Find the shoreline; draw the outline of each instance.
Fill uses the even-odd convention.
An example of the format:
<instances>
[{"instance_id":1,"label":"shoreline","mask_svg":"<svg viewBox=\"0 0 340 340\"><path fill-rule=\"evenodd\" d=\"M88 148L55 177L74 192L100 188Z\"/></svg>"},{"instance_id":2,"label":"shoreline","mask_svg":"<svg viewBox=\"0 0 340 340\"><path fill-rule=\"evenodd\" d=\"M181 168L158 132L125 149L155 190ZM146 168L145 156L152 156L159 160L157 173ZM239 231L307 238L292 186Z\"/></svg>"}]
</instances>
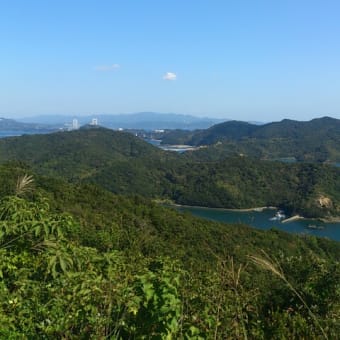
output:
<instances>
[{"instance_id":1,"label":"shoreline","mask_svg":"<svg viewBox=\"0 0 340 340\"><path fill-rule=\"evenodd\" d=\"M328 218L319 218L318 220L322 221L324 223L340 223L340 217L330 217Z\"/></svg>"},{"instance_id":2,"label":"shoreline","mask_svg":"<svg viewBox=\"0 0 340 340\"><path fill-rule=\"evenodd\" d=\"M172 203L166 203L163 205L166 205L176 207L193 208L204 209L208 209L220 211L243 212L262 212L265 210L279 210L279 208L277 207L271 206L267 206L248 208L237 209L225 208L215 208L204 206L199 206L187 205ZM320 218L307 218L301 215L297 214L290 217L286 218L281 221L281 223L288 223L299 220L316 220L320 221L324 223L340 223L340 216L338 217Z\"/></svg>"},{"instance_id":3,"label":"shoreline","mask_svg":"<svg viewBox=\"0 0 340 340\"><path fill-rule=\"evenodd\" d=\"M235 208L215 208L204 206L199 206L185 205L173 203L170 203L166 205L172 206L190 208L208 209L215 210L225 211L244 212L250 212L252 211L257 212L261 212L265 210L278 210L278 208L277 207L269 206L258 207L248 208L237 209Z\"/></svg>"},{"instance_id":4,"label":"shoreline","mask_svg":"<svg viewBox=\"0 0 340 340\"><path fill-rule=\"evenodd\" d=\"M300 215L294 215L281 221L281 223L287 223L302 219L304 219L306 218Z\"/></svg>"},{"instance_id":5,"label":"shoreline","mask_svg":"<svg viewBox=\"0 0 340 340\"><path fill-rule=\"evenodd\" d=\"M287 223L299 220L306 220L319 221L323 223L330 223L328 224L335 223L340 223L340 217L319 218L307 218L303 216L299 215L294 215L281 221L281 223Z\"/></svg>"}]
</instances>

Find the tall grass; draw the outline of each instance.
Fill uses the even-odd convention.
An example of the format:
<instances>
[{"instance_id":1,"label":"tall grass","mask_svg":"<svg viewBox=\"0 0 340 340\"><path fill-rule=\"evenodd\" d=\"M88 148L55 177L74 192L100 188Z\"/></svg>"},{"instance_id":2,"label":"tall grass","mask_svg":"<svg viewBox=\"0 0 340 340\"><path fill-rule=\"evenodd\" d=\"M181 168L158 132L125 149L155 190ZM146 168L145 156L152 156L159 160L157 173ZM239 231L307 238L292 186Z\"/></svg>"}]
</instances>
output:
<instances>
[{"instance_id":1,"label":"tall grass","mask_svg":"<svg viewBox=\"0 0 340 340\"><path fill-rule=\"evenodd\" d=\"M271 258L266 252L262 250L263 257L252 255L249 256L250 260L255 264L264 269L269 271L281 279L288 287L298 298L302 303L304 305L315 324L321 331L325 339L329 339L325 331L319 322L317 317L312 311L302 296L287 279L280 265L277 260Z\"/></svg>"}]
</instances>

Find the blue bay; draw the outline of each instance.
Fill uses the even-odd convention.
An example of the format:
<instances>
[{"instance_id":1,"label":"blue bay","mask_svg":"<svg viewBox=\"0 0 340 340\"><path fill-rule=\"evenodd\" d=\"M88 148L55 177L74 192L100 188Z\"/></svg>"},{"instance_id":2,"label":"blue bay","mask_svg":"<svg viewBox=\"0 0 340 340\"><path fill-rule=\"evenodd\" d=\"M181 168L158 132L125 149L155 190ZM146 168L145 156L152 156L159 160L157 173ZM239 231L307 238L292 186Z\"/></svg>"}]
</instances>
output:
<instances>
[{"instance_id":1,"label":"blue bay","mask_svg":"<svg viewBox=\"0 0 340 340\"><path fill-rule=\"evenodd\" d=\"M230 223L239 223L246 224L259 229L266 230L273 228L276 228L287 232L294 233L305 234L329 238L335 240L340 241L340 223L325 223L320 221L304 219L283 223L277 220L270 220L275 216L276 210L267 209L260 212L256 211L232 211L220 209L180 206L177 210L184 212L190 212L195 216L219 222ZM318 229L312 229L315 225Z\"/></svg>"}]
</instances>

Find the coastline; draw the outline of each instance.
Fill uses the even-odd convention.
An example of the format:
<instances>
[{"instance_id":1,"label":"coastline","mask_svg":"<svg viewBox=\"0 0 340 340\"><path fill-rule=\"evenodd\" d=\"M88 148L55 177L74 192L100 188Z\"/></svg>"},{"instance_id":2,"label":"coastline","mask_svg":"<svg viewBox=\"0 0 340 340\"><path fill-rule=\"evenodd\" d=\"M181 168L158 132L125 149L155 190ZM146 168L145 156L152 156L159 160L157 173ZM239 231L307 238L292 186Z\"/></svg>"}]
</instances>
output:
<instances>
[{"instance_id":1,"label":"coastline","mask_svg":"<svg viewBox=\"0 0 340 340\"><path fill-rule=\"evenodd\" d=\"M170 203L166 205L172 206L190 208L209 209L222 211L226 211L245 212L249 212L253 211L257 212L261 212L264 210L275 210L279 209L277 207L269 206L258 207L248 208L237 209L225 208L215 208L203 206L181 205L183 204L181 204Z\"/></svg>"},{"instance_id":2,"label":"coastline","mask_svg":"<svg viewBox=\"0 0 340 340\"><path fill-rule=\"evenodd\" d=\"M299 215L294 215L281 221L281 223L287 223L302 219L306 219L303 216Z\"/></svg>"},{"instance_id":3,"label":"coastline","mask_svg":"<svg viewBox=\"0 0 340 340\"><path fill-rule=\"evenodd\" d=\"M303 220L303 219L320 221L324 223L340 223L340 217L336 217L320 218L307 218L300 215L294 215L281 221L281 223L287 223L292 222L298 220Z\"/></svg>"},{"instance_id":4,"label":"coastline","mask_svg":"<svg viewBox=\"0 0 340 340\"><path fill-rule=\"evenodd\" d=\"M234 209L228 208L214 208L203 206L199 206L187 205L172 203L166 202L168 203L163 204L168 206L189 208L208 209L219 211L250 212L262 212L265 210L279 210L279 208L272 206L253 207L251 208ZM281 223L287 223L299 220L305 220L303 219L312 220L318 220L324 223L340 223L340 216L335 217L321 218L307 218L301 215L297 214L290 217L286 218L281 221Z\"/></svg>"},{"instance_id":5,"label":"coastline","mask_svg":"<svg viewBox=\"0 0 340 340\"><path fill-rule=\"evenodd\" d=\"M337 217L321 218L319 220L325 223L340 223L340 218L339 216Z\"/></svg>"}]
</instances>

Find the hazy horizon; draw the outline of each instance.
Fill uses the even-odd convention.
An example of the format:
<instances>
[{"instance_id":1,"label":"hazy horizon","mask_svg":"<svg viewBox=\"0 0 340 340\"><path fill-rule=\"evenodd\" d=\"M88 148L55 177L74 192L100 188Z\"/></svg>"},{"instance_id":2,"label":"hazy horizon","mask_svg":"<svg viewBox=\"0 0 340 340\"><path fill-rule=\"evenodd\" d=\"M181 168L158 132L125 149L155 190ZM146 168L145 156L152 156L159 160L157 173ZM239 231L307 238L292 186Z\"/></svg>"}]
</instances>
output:
<instances>
[{"instance_id":1,"label":"hazy horizon","mask_svg":"<svg viewBox=\"0 0 340 340\"><path fill-rule=\"evenodd\" d=\"M31 115L19 117L11 117L4 115L0 113L0 118L10 119L19 120L17 121L28 119L33 119L37 117L41 117L44 118L49 117L54 118L58 117L67 119L74 118L97 118L101 116L118 116L131 115L146 114L169 115L189 116L197 118L206 119L210 119L230 121L242 121L257 124L264 124L281 121L285 119L289 119L299 121L309 121L315 119L319 119L327 117L339 119L340 118L335 116L329 115L323 115L312 117L308 119L304 119L290 118L284 117L280 119L276 120L271 120L263 121L254 119L250 120L239 119L230 117L216 117L204 115L200 115L181 113L167 112L139 111L141 112L117 113L116 114L104 113L82 114L74 115L66 113L64 114L49 114ZM39 123L39 121L36 122Z\"/></svg>"},{"instance_id":2,"label":"hazy horizon","mask_svg":"<svg viewBox=\"0 0 340 340\"><path fill-rule=\"evenodd\" d=\"M15 119L43 115L66 115L77 116L147 112L171 113L213 118L268 122L289 119L305 121L326 116L340 118L340 46L337 41L340 34L339 3L335 1L286 1L282 3L265 0L256 2L244 0L234 3L219 0L162 2L154 0L135 2L61 0L53 3L40 0L24 1L14 0L0 5L0 61L0 116Z\"/></svg>"},{"instance_id":3,"label":"hazy horizon","mask_svg":"<svg viewBox=\"0 0 340 340\"><path fill-rule=\"evenodd\" d=\"M298 121L309 121L314 119L318 119L326 117L340 119L340 115L316 115L306 119L301 119L294 117L282 117L278 119L268 120L264 120L256 119L256 117L252 119L240 119L232 117L220 117L209 115L190 114L184 113L165 112L143 111L137 112L115 113L98 113L76 114L67 113L57 114L36 114L21 116L13 116L7 115L0 113L0 118L11 119L19 121L23 121L33 119L37 117L44 117L44 118L48 116L53 117L58 117L68 119L73 118L79 119L87 117L97 118L101 116L110 115L116 116L123 115L132 115L146 113L165 114L163 115L172 114L179 115L190 116L203 119L222 120L227 121L240 121L257 124L266 124L275 122L279 122L285 119L288 119ZM39 120L36 120L35 123L39 123Z\"/></svg>"}]
</instances>

